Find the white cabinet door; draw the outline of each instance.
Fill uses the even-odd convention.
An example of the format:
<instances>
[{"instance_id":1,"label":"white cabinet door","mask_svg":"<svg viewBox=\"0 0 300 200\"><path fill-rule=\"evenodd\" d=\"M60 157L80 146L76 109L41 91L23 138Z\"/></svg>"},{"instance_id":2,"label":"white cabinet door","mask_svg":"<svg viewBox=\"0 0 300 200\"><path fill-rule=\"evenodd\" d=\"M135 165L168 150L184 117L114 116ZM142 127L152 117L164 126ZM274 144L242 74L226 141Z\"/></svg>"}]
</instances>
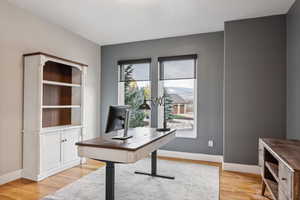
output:
<instances>
[{"instance_id":1,"label":"white cabinet door","mask_svg":"<svg viewBox=\"0 0 300 200\"><path fill-rule=\"evenodd\" d=\"M77 146L74 144L79 141L81 133L81 129L70 129L68 130L64 130L62 136L62 142L63 140L62 147L62 152L63 164L67 164L70 162L75 161L79 159L77 151Z\"/></svg>"},{"instance_id":2,"label":"white cabinet door","mask_svg":"<svg viewBox=\"0 0 300 200\"><path fill-rule=\"evenodd\" d=\"M41 157L42 163L42 171L47 171L52 169L59 168L61 163L61 136L60 131L56 132L52 132L41 136L41 147L42 153Z\"/></svg>"}]
</instances>

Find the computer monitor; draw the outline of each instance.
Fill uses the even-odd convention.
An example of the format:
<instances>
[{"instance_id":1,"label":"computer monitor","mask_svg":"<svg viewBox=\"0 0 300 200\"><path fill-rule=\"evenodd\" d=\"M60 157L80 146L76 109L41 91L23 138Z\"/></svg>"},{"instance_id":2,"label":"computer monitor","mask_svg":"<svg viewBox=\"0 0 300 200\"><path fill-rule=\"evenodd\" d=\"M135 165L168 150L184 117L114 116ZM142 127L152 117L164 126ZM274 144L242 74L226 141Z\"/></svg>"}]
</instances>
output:
<instances>
[{"instance_id":1,"label":"computer monitor","mask_svg":"<svg viewBox=\"0 0 300 200\"><path fill-rule=\"evenodd\" d=\"M109 109L108 117L107 122L106 130L105 132L107 133L124 129L124 133L123 136L117 136L112 138L112 139L116 139L125 140L130 138L133 136L128 136L129 117L130 110L130 106L123 106L116 105L118 106L110 106Z\"/></svg>"}]
</instances>

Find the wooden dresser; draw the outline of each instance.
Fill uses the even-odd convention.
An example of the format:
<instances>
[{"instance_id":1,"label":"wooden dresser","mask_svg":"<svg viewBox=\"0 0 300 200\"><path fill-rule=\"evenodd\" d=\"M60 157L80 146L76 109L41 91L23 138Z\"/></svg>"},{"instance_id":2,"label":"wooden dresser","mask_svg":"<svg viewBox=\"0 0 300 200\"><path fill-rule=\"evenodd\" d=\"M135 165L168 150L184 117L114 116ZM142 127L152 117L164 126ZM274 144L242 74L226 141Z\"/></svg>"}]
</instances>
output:
<instances>
[{"instance_id":1,"label":"wooden dresser","mask_svg":"<svg viewBox=\"0 0 300 200\"><path fill-rule=\"evenodd\" d=\"M264 138L259 140L259 165L261 168L261 172L263 181L262 188L262 195L264 195L266 187L270 192L273 199L278 200L300 200L300 141L294 140L288 140L276 139Z\"/></svg>"}]
</instances>

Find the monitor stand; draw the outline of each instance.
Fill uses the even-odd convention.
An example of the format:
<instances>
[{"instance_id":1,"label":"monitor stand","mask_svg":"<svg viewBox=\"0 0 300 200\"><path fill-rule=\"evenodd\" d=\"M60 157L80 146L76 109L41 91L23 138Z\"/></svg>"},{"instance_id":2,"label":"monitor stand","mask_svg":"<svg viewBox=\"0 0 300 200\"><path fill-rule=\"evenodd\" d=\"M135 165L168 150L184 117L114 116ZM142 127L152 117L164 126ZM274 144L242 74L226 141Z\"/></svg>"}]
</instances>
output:
<instances>
[{"instance_id":1,"label":"monitor stand","mask_svg":"<svg viewBox=\"0 0 300 200\"><path fill-rule=\"evenodd\" d=\"M126 140L131 138L134 136L128 135L129 121L129 111L127 111L126 114L124 124L124 131L122 136L118 134L117 136L112 137L112 139L117 140Z\"/></svg>"},{"instance_id":2,"label":"monitor stand","mask_svg":"<svg viewBox=\"0 0 300 200\"><path fill-rule=\"evenodd\" d=\"M156 131L161 132L166 132L172 130L169 128L157 128Z\"/></svg>"},{"instance_id":3,"label":"monitor stand","mask_svg":"<svg viewBox=\"0 0 300 200\"><path fill-rule=\"evenodd\" d=\"M134 136L114 136L116 137L112 137L112 139L117 140L126 140L131 138Z\"/></svg>"},{"instance_id":4,"label":"monitor stand","mask_svg":"<svg viewBox=\"0 0 300 200\"><path fill-rule=\"evenodd\" d=\"M125 127L124 132L122 131L124 133L120 133L122 132L120 131L121 132L117 131L117 135L112 137L113 140L126 140L132 138L133 136L128 134L128 127Z\"/></svg>"}]
</instances>

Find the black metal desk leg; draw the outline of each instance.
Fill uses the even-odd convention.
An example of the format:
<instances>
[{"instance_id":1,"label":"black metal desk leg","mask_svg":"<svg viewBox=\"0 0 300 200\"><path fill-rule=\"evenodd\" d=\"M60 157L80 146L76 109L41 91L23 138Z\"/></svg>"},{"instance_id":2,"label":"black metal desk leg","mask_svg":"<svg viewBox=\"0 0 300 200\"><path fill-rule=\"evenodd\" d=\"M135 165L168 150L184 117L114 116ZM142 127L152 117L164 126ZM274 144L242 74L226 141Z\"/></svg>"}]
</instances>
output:
<instances>
[{"instance_id":1,"label":"black metal desk leg","mask_svg":"<svg viewBox=\"0 0 300 200\"><path fill-rule=\"evenodd\" d=\"M105 187L106 187L105 199L108 200L114 200L114 190L115 184L114 186L115 180L115 172L114 163L112 162L106 162L106 183Z\"/></svg>"},{"instance_id":2,"label":"black metal desk leg","mask_svg":"<svg viewBox=\"0 0 300 200\"><path fill-rule=\"evenodd\" d=\"M142 172L138 171L135 172L135 174L146 175L154 177L156 177L168 179L175 179L175 177L160 175L157 174L157 151L153 151L155 152L152 152L151 157L151 173Z\"/></svg>"},{"instance_id":3,"label":"black metal desk leg","mask_svg":"<svg viewBox=\"0 0 300 200\"><path fill-rule=\"evenodd\" d=\"M151 174L153 175L157 175L157 151L153 151L155 152L152 152L151 157Z\"/></svg>"}]
</instances>

